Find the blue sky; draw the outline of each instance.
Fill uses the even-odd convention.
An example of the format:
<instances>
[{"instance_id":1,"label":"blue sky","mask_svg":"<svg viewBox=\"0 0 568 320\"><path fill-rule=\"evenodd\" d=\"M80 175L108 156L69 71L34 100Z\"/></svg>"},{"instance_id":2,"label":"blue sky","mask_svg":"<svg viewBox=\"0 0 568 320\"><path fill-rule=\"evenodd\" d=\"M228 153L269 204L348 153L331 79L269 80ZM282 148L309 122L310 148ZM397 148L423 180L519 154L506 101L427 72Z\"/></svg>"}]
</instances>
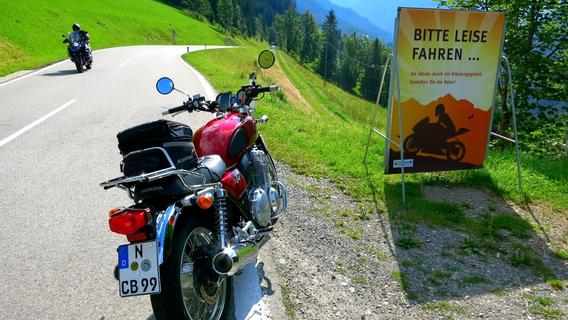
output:
<instances>
[{"instance_id":1,"label":"blue sky","mask_svg":"<svg viewBox=\"0 0 568 320\"><path fill-rule=\"evenodd\" d=\"M431 0L331 0L329 1L337 5L350 8L357 12L360 15L367 18L378 27L393 34L394 26L394 21L396 17L398 7L436 8L438 3Z\"/></svg>"}]
</instances>

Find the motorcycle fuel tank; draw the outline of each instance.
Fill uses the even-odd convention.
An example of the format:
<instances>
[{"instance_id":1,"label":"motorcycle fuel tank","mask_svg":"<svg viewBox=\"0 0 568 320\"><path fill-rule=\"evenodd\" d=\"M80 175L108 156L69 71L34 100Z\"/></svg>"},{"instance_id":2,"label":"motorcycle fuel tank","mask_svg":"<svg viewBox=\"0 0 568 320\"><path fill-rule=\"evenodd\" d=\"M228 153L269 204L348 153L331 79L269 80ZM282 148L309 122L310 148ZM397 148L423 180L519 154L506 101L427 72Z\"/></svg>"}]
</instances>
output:
<instances>
[{"instance_id":1,"label":"motorcycle fuel tank","mask_svg":"<svg viewBox=\"0 0 568 320\"><path fill-rule=\"evenodd\" d=\"M254 120L250 115L242 115L235 112L231 112L208 122L206 125L196 131L194 135L194 143L198 157L214 154L221 156L229 169L237 164L242 156L255 142L258 134Z\"/></svg>"}]
</instances>

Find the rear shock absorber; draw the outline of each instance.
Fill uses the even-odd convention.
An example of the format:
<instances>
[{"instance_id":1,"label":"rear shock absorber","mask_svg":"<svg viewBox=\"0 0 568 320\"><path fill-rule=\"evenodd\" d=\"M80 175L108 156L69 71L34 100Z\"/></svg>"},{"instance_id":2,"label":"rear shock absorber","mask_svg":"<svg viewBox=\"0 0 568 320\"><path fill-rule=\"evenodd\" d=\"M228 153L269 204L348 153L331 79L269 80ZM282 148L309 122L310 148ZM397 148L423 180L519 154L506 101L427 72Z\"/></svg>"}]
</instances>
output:
<instances>
[{"instance_id":1,"label":"rear shock absorber","mask_svg":"<svg viewBox=\"0 0 568 320\"><path fill-rule=\"evenodd\" d=\"M221 249L226 249L227 221L227 214L228 216L226 199L227 197L227 191L223 188L216 188L216 200L215 204L217 213L217 223L219 235L219 242Z\"/></svg>"}]
</instances>

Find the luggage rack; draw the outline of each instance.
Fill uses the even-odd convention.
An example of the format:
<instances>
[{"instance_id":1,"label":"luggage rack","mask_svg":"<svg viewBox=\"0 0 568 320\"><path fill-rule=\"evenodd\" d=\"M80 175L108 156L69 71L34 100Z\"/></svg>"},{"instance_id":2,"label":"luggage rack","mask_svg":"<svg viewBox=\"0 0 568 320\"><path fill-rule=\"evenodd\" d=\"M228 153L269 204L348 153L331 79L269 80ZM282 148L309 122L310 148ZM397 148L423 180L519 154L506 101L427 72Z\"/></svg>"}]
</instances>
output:
<instances>
[{"instance_id":1,"label":"luggage rack","mask_svg":"<svg viewBox=\"0 0 568 320\"><path fill-rule=\"evenodd\" d=\"M190 189L195 189L200 187L205 184L206 180L207 180L205 176L190 170L176 168L171 158L165 149L160 147L153 147L132 152L126 155L125 158L134 154L145 152L151 150L158 150L162 152L170 164L170 167L147 173L143 173L139 175L129 176L123 176L100 183L100 185L106 190L114 187L118 187L127 191L132 198L131 188L126 185L138 182L150 182L166 178L175 175L179 177L184 186ZM201 179L201 183L191 186L186 183L183 177L188 175Z\"/></svg>"}]
</instances>

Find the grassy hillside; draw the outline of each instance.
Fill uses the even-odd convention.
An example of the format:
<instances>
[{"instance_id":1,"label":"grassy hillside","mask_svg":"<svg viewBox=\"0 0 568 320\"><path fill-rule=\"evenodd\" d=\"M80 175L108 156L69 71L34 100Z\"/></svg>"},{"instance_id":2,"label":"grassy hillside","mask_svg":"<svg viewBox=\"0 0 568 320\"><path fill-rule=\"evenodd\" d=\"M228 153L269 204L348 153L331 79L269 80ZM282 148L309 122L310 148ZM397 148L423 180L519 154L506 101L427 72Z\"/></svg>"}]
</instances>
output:
<instances>
[{"instance_id":1,"label":"grassy hillside","mask_svg":"<svg viewBox=\"0 0 568 320\"><path fill-rule=\"evenodd\" d=\"M62 42L61 34L67 34L71 29L71 25L76 22L90 33L94 49L116 46L143 44L172 44L172 29L176 28L178 44L223 44L227 37L214 29L209 25L186 16L182 12L160 2L151 0L91 0L75 1L53 0L48 1L34 0L13 1L9 0L0 0L0 76L22 69L34 68L66 57L66 47Z\"/></svg>"},{"instance_id":2,"label":"grassy hillside","mask_svg":"<svg viewBox=\"0 0 568 320\"><path fill-rule=\"evenodd\" d=\"M297 63L283 54L278 54L276 67L260 73L260 83L267 84L273 83L284 84L285 95L268 95L258 106L258 114L268 114L271 120L269 124L261 128L277 158L293 166L297 171L317 176L326 176L338 183L341 188L348 189L361 197L368 197L368 186L362 177L367 176L361 163L367 132L366 127L356 120L352 120L350 114L358 114L363 118L366 110L370 113L373 104L348 94L331 84L322 87L323 82L314 75L303 71ZM247 81L248 72L254 70L255 56L260 52L259 48L224 50L208 50L207 54L195 53L184 57L207 76L219 91L234 90ZM382 146L375 144L373 148L373 163L381 161L378 154L382 152ZM296 86L300 91L303 99L296 98ZM293 84L289 84L286 71L297 72L289 74ZM373 178L382 181L383 174L378 174ZM211 63L213 61L225 61L223 65ZM384 109L380 115L384 119Z\"/></svg>"}]
</instances>

